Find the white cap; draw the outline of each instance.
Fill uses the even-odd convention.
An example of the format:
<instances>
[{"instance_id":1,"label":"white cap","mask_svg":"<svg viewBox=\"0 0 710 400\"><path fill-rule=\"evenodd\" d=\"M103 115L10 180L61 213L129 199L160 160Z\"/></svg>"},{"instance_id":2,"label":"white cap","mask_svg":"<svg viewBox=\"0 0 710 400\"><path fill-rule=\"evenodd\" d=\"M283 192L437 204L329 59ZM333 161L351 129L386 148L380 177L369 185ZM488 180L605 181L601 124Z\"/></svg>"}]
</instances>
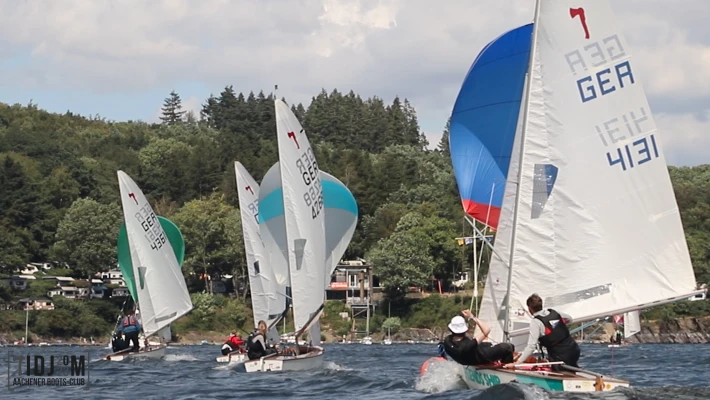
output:
<instances>
[{"instance_id":1,"label":"white cap","mask_svg":"<svg viewBox=\"0 0 710 400\"><path fill-rule=\"evenodd\" d=\"M469 328L467 323L465 319L461 316L456 316L451 319L450 325L449 323L448 327L453 333L458 334L462 334L467 332Z\"/></svg>"}]
</instances>

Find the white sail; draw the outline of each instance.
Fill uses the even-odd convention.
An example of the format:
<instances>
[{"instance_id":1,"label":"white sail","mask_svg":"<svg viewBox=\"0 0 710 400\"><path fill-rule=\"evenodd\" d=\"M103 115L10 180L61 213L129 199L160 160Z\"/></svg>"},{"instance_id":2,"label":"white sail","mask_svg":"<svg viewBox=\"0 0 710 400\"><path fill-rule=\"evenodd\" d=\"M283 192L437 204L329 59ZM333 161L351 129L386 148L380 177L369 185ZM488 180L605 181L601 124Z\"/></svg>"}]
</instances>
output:
<instances>
[{"instance_id":1,"label":"white sail","mask_svg":"<svg viewBox=\"0 0 710 400\"><path fill-rule=\"evenodd\" d=\"M631 311L633 312L628 312L624 314L624 337L627 339L641 331L641 328L639 311Z\"/></svg>"},{"instance_id":2,"label":"white sail","mask_svg":"<svg viewBox=\"0 0 710 400\"><path fill-rule=\"evenodd\" d=\"M273 324L282 314L285 309L285 301L283 296L277 295L278 287L273 273L267 259L264 245L261 239L258 218L259 186L243 165L238 162L234 162L235 172L244 243L247 262L254 322L254 327L258 326L258 322L262 320L266 322L268 326L272 326L271 337L278 336L276 329Z\"/></svg>"},{"instance_id":3,"label":"white sail","mask_svg":"<svg viewBox=\"0 0 710 400\"><path fill-rule=\"evenodd\" d=\"M649 304L676 301L694 293L696 285L679 213L656 126L641 84L636 61L631 57L628 46L616 23L608 0L546 0L540 2L539 19L535 22L527 106L522 136L517 216L514 220L512 279L509 310L511 319L526 312L525 301L530 294L537 293L543 298L545 307L556 308L569 314L578 322L637 309Z\"/></svg>"},{"instance_id":4,"label":"white sail","mask_svg":"<svg viewBox=\"0 0 710 400\"><path fill-rule=\"evenodd\" d=\"M158 330L158 336L159 336L166 342L170 342L172 338L172 334L171 330L170 325L168 325L160 330L159 332Z\"/></svg>"},{"instance_id":5,"label":"white sail","mask_svg":"<svg viewBox=\"0 0 710 400\"><path fill-rule=\"evenodd\" d=\"M192 303L178 261L161 225L143 193L132 179L122 171L118 171L118 177L123 211L131 253L134 275L137 281L137 299L145 337L151 336L177 319L186 314L192 309Z\"/></svg>"},{"instance_id":6,"label":"white sail","mask_svg":"<svg viewBox=\"0 0 710 400\"><path fill-rule=\"evenodd\" d=\"M277 135L282 183L286 233L288 247L289 271L296 333L312 327L311 341L315 345L320 344L320 331L315 329L325 300L325 237L324 220L325 216L320 172L313 151L303 128L288 106L282 100L275 100Z\"/></svg>"},{"instance_id":7,"label":"white sail","mask_svg":"<svg viewBox=\"0 0 710 400\"><path fill-rule=\"evenodd\" d=\"M508 179L505 185L502 207L494 244L494 251L491 257L479 315L481 319L489 323L490 331L488 338L495 343L501 343L505 341L504 329L505 317L505 301L508 284L508 265L512 232L513 214L513 208L516 192L516 184L515 180L519 172L520 138L524 109L521 105L511 156ZM527 327L529 323L526 319L520 320L516 317L512 326L515 329L522 329ZM522 349L527 341L526 337L521 337L511 341L517 349ZM527 81L526 79L523 94L527 88Z\"/></svg>"},{"instance_id":8,"label":"white sail","mask_svg":"<svg viewBox=\"0 0 710 400\"><path fill-rule=\"evenodd\" d=\"M350 190L339 180L325 171L320 171L325 211L326 261L326 278L330 277L341 260L351 241L357 224L358 214L357 204ZM287 270L285 224L280 169L278 161L267 171L261 186L270 190L262 190L259 203L260 221L262 228L262 235L267 246L277 250L271 251L272 256L285 272ZM326 289L329 283L326 279Z\"/></svg>"}]
</instances>

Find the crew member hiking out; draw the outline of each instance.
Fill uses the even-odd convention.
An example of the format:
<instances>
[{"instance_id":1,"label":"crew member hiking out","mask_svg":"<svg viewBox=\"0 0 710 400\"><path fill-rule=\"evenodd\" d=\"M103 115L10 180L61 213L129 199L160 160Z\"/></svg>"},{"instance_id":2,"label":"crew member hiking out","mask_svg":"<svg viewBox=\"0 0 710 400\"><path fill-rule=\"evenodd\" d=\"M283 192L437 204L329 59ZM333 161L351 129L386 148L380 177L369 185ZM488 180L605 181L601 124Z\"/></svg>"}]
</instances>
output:
<instances>
[{"instance_id":1,"label":"crew member hiking out","mask_svg":"<svg viewBox=\"0 0 710 400\"><path fill-rule=\"evenodd\" d=\"M490 329L486 323L477 318L468 310L462 310L463 317L457 316L453 317L448 327L451 332L444 340L443 343L446 354L459 364L466 365L481 365L492 364L501 361L505 363L509 363L513 361L514 346L509 343L502 343L494 345L488 342L482 342L490 332ZM468 320L473 321L479 328L478 332L474 335L473 340L465 335L469 329Z\"/></svg>"},{"instance_id":2,"label":"crew member hiking out","mask_svg":"<svg viewBox=\"0 0 710 400\"><path fill-rule=\"evenodd\" d=\"M268 346L266 341L267 327L266 322L262 320L258 322L258 327L247 339L247 355L250 360L258 359L273 353L277 353L277 349L273 347Z\"/></svg>"},{"instance_id":3,"label":"crew member hiking out","mask_svg":"<svg viewBox=\"0 0 710 400\"><path fill-rule=\"evenodd\" d=\"M543 309L543 301L537 294L533 294L527 300L528 311L534 317L529 326L529 334L527 346L515 363L525 362L528 357L532 355L538 343L546 349L549 361L562 361L566 365L579 368L578 363L581 352L579 346L570 334L567 324L571 323L572 319L569 315L550 309ZM561 369L557 364L551 367L555 370ZM509 364L505 367L511 367L515 364Z\"/></svg>"},{"instance_id":4,"label":"crew member hiking out","mask_svg":"<svg viewBox=\"0 0 710 400\"><path fill-rule=\"evenodd\" d=\"M226 355L232 352L237 351L243 352L243 347L245 343L237 334L237 330L233 330L223 345L221 351L222 355Z\"/></svg>"},{"instance_id":5,"label":"crew member hiking out","mask_svg":"<svg viewBox=\"0 0 710 400\"><path fill-rule=\"evenodd\" d=\"M135 352L139 351L139 342L138 338L141 327L135 316L133 311L129 311L125 317L122 320L119 326L118 331L123 333L127 344L134 343L131 351Z\"/></svg>"}]
</instances>

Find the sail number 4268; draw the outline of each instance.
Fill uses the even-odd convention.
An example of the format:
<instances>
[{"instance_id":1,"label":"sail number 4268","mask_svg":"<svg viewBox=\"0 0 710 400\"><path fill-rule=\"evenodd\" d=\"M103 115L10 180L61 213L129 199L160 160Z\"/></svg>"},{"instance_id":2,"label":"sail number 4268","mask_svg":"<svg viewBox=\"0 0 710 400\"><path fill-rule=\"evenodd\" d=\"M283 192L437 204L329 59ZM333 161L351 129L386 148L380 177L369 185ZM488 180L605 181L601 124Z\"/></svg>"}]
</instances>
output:
<instances>
[{"instance_id":1,"label":"sail number 4268","mask_svg":"<svg viewBox=\"0 0 710 400\"><path fill-rule=\"evenodd\" d=\"M305 202L307 206L311 207L312 215L312 219L317 218L324 206L323 201L322 187L320 180L315 180L313 186L309 187L307 192L304 193L303 197Z\"/></svg>"}]
</instances>

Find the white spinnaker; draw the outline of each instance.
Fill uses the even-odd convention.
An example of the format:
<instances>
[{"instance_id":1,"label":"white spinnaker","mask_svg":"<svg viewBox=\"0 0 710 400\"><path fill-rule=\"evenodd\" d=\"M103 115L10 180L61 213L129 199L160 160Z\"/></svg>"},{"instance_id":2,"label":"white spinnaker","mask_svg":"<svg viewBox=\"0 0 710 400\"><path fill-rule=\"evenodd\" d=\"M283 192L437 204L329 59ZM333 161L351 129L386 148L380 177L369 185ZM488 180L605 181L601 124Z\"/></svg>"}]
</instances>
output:
<instances>
[{"instance_id":1,"label":"white spinnaker","mask_svg":"<svg viewBox=\"0 0 710 400\"><path fill-rule=\"evenodd\" d=\"M136 183L124 171L118 171L118 177L122 204L131 254L143 330L147 338L190 311L193 307L186 284L176 257L168 239L152 208Z\"/></svg>"},{"instance_id":2,"label":"white spinnaker","mask_svg":"<svg viewBox=\"0 0 710 400\"><path fill-rule=\"evenodd\" d=\"M264 320L269 327L284 313L285 303L283 296L277 295L276 281L267 259L265 247L261 238L258 217L259 186L243 165L239 162L234 162L235 172L242 228L249 278L254 323L254 327L258 326L258 322ZM269 333L272 338L277 337L276 327L272 327L273 332Z\"/></svg>"},{"instance_id":3,"label":"white spinnaker","mask_svg":"<svg viewBox=\"0 0 710 400\"><path fill-rule=\"evenodd\" d=\"M320 331L318 321L325 299L325 251L324 206L320 173L314 154L303 128L288 106L282 100L275 100L278 144L288 247L289 271L296 333L309 329L312 344L320 344Z\"/></svg>"},{"instance_id":4,"label":"white spinnaker","mask_svg":"<svg viewBox=\"0 0 710 400\"><path fill-rule=\"evenodd\" d=\"M329 286L329 279L343 256L352 239L357 223L357 204L351 192L341 181L325 171L320 171L323 190L325 213L326 261L325 289ZM262 182L263 189L260 193L260 214L263 210L264 217L260 217L260 226L265 246L275 249L270 252L273 262L283 265L282 269L287 272L287 246L285 234L285 222L283 214L283 202L276 204L275 200L282 199L281 191L281 179L279 161L267 171Z\"/></svg>"},{"instance_id":5,"label":"white spinnaker","mask_svg":"<svg viewBox=\"0 0 710 400\"><path fill-rule=\"evenodd\" d=\"M601 0L541 1L539 18L535 23L537 42L533 44L533 62L530 69L529 98L524 137L516 237L512 271L511 314L524 313L525 301L530 294L537 293L544 299L544 306L564 311L580 322L692 294L696 284L681 222L655 123L637 73L637 64L630 56L627 44L617 26L609 2Z\"/></svg>"}]
</instances>

